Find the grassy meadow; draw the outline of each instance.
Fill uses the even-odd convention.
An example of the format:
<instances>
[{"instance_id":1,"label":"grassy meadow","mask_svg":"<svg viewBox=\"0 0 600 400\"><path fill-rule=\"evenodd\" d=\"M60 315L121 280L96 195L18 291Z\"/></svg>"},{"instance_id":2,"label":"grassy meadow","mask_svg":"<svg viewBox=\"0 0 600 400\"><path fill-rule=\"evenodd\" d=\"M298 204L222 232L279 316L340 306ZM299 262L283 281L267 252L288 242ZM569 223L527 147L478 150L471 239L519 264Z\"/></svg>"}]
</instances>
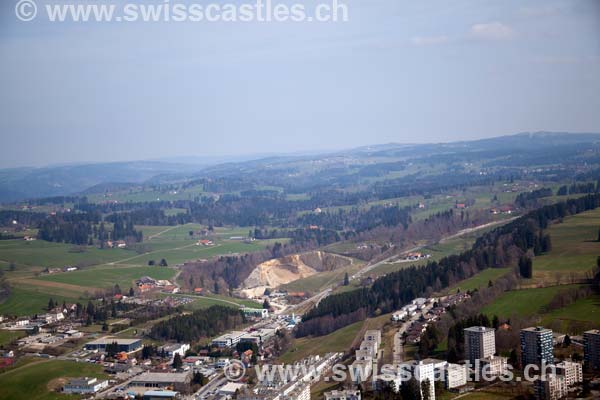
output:
<instances>
[{"instance_id":1,"label":"grassy meadow","mask_svg":"<svg viewBox=\"0 0 600 400\"><path fill-rule=\"evenodd\" d=\"M38 362L32 362L0 374L0 400L28 400L32 399L41 400L77 399L81 396L67 395L53 391L62 387L68 378L87 376L108 379L108 376L102 372L102 366L94 364L84 363L78 363L70 361L48 360L41 360Z\"/></svg>"},{"instance_id":2,"label":"grassy meadow","mask_svg":"<svg viewBox=\"0 0 600 400\"><path fill-rule=\"evenodd\" d=\"M189 231L196 232L206 227L197 224L187 224L175 226L139 226L144 235L144 242L122 249L100 249L93 246L76 246L68 244L39 241L10 240L0 241L0 265L11 285L11 296L0 304L0 313L24 315L40 312L45 308L50 297L59 302L65 301L69 302L84 301L86 297L98 290L108 289L117 284L124 290L128 290L141 276L149 276L156 279L173 279L177 272L174 266L190 260L205 259L221 255L245 253L259 250L274 243L276 240L259 240L249 243L229 239L234 236L247 236L250 228L240 227L216 227L211 237L215 244L211 246L196 245L200 237L195 232L192 236ZM48 274L41 273L47 268L59 268L67 265L76 265L82 267L77 271ZM158 264L162 258L167 259L168 267L148 266L150 259ZM200 308L213 302L207 299L197 303ZM8 268L12 263L15 268Z\"/></svg>"}]
</instances>

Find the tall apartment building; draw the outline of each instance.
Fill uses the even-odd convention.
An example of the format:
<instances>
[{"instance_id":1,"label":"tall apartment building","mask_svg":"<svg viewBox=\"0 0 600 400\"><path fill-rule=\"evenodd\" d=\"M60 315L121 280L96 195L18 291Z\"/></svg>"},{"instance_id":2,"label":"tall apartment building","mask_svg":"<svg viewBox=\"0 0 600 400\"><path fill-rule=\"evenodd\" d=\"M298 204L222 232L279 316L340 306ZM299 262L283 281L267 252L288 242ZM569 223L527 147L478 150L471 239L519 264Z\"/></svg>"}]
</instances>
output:
<instances>
[{"instance_id":1,"label":"tall apartment building","mask_svg":"<svg viewBox=\"0 0 600 400\"><path fill-rule=\"evenodd\" d=\"M530 364L535 364L539 366L543 363L548 364L554 364L553 347L553 334L552 330L541 327L529 327L521 330L520 335L522 358L522 366L524 367Z\"/></svg>"},{"instance_id":2,"label":"tall apartment building","mask_svg":"<svg viewBox=\"0 0 600 400\"><path fill-rule=\"evenodd\" d=\"M495 341L495 329L481 326L475 326L464 329L465 351L465 358L473 365L477 359L481 359L493 356L496 352Z\"/></svg>"},{"instance_id":3,"label":"tall apartment building","mask_svg":"<svg viewBox=\"0 0 600 400\"><path fill-rule=\"evenodd\" d=\"M583 382L583 374L582 367L581 363L569 361L563 361L556 364L556 375L564 377L564 381L567 388L577 384Z\"/></svg>"},{"instance_id":4,"label":"tall apartment building","mask_svg":"<svg viewBox=\"0 0 600 400\"><path fill-rule=\"evenodd\" d=\"M584 341L584 356L585 364L586 368L594 370L600 370L600 330L594 329L583 333Z\"/></svg>"},{"instance_id":5,"label":"tall apartment building","mask_svg":"<svg viewBox=\"0 0 600 400\"><path fill-rule=\"evenodd\" d=\"M424 381L429 381L429 394L428 398L431 400L435 400L436 367L444 367L447 363L447 362L439 360L428 359L427 361L412 361L400 364L399 367L403 374L409 374L405 376L413 377L422 385ZM404 384L403 379L399 379L398 382L395 382L398 388L402 384ZM421 385L421 395L423 398L423 388Z\"/></svg>"},{"instance_id":6,"label":"tall apartment building","mask_svg":"<svg viewBox=\"0 0 600 400\"><path fill-rule=\"evenodd\" d=\"M536 379L533 384L534 388L534 394L536 400L557 400L563 397L567 394L567 388L563 377L558 375L549 375L544 379Z\"/></svg>"},{"instance_id":7,"label":"tall apartment building","mask_svg":"<svg viewBox=\"0 0 600 400\"><path fill-rule=\"evenodd\" d=\"M373 363L377 361L378 355L379 345L381 342L381 331L377 330L367 330L365 333L359 349L355 353L355 360L351 366L351 372L352 380L355 384L359 384L367 380L373 371L372 370Z\"/></svg>"}]
</instances>

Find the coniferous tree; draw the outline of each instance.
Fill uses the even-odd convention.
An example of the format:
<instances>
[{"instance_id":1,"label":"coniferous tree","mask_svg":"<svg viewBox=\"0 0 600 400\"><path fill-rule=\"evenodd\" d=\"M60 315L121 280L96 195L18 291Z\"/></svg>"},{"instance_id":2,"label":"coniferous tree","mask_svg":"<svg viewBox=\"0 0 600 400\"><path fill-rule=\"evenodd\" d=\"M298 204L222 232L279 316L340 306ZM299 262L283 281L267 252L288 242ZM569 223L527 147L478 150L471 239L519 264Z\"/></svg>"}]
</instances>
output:
<instances>
[{"instance_id":1,"label":"coniferous tree","mask_svg":"<svg viewBox=\"0 0 600 400\"><path fill-rule=\"evenodd\" d=\"M173 368L178 369L182 367L183 363L181 356L178 352L174 357L173 360L172 364Z\"/></svg>"}]
</instances>

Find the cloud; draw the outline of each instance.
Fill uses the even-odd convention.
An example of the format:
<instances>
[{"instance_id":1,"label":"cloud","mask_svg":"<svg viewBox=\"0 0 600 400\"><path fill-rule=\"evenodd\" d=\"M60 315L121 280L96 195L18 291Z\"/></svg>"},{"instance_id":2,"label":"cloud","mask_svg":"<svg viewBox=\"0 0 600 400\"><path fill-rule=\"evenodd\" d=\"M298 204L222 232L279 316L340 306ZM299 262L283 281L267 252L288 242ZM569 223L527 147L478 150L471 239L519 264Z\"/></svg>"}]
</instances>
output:
<instances>
[{"instance_id":1,"label":"cloud","mask_svg":"<svg viewBox=\"0 0 600 400\"><path fill-rule=\"evenodd\" d=\"M421 46L440 45L448 43L449 40L447 36L438 36L424 37L419 36L411 38L411 43L416 46Z\"/></svg>"},{"instance_id":2,"label":"cloud","mask_svg":"<svg viewBox=\"0 0 600 400\"><path fill-rule=\"evenodd\" d=\"M544 6L530 7L523 7L519 9L518 14L522 16L532 18L536 18L552 16L559 14L561 10L558 5L542 5Z\"/></svg>"},{"instance_id":3,"label":"cloud","mask_svg":"<svg viewBox=\"0 0 600 400\"><path fill-rule=\"evenodd\" d=\"M506 25L499 22L493 22L487 23L477 24L473 25L470 30L469 36L476 39L487 40L506 40L511 39L515 37L516 33L511 27Z\"/></svg>"}]
</instances>

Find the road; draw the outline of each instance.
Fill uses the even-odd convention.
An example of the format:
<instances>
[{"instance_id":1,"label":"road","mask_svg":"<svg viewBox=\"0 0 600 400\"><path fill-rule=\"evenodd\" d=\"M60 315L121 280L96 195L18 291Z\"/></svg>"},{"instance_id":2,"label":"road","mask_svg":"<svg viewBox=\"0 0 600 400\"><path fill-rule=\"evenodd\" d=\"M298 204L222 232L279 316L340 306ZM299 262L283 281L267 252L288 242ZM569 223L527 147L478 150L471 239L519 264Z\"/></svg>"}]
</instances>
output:
<instances>
[{"instance_id":1,"label":"road","mask_svg":"<svg viewBox=\"0 0 600 400\"><path fill-rule=\"evenodd\" d=\"M206 398L210 395L217 391L217 390L228 382L227 378L221 373L216 377L212 379L204 386L200 388L197 392L192 395L186 397L185 400L191 400L195 399L200 400Z\"/></svg>"},{"instance_id":2,"label":"road","mask_svg":"<svg viewBox=\"0 0 600 400\"><path fill-rule=\"evenodd\" d=\"M307 299L296 305L291 306L282 311L282 312L302 314L305 308L313 304L316 306L321 301L333 292L333 290L339 285L335 284L308 299ZM499 221L495 221L470 228L463 229L455 234L450 235L443 238L439 241L440 243L483 229L493 226L507 223L519 217L517 216L508 219ZM382 265L391 261L399 255L394 253L394 255L374 263L368 263L360 270L350 277L350 281L358 279L372 270ZM403 250L402 253L416 252L432 244L428 243L408 249Z\"/></svg>"}]
</instances>

